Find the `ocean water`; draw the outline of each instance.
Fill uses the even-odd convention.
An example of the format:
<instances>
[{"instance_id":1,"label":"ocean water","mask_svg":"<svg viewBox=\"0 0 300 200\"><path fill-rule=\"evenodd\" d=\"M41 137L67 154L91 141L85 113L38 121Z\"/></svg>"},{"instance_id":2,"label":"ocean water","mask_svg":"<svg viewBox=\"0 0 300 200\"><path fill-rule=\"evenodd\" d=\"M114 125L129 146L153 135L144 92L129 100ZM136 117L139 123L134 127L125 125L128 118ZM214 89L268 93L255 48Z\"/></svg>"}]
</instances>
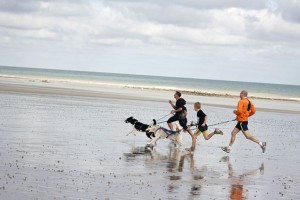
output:
<instances>
[{"instance_id":1,"label":"ocean water","mask_svg":"<svg viewBox=\"0 0 300 200\"><path fill-rule=\"evenodd\" d=\"M131 87L151 89L156 90L180 90L195 93L206 93L206 95L223 95L238 96L240 91L244 89L248 90L249 96L254 97L273 99L293 100L300 101L300 86L296 85L269 84L231 81L209 80L202 79L180 78L171 77L153 76L122 74L94 72L76 71L30 68L0 66L0 78L15 79L34 81L45 81L58 83L79 84L83 86L112 85L111 86Z\"/></svg>"}]
</instances>

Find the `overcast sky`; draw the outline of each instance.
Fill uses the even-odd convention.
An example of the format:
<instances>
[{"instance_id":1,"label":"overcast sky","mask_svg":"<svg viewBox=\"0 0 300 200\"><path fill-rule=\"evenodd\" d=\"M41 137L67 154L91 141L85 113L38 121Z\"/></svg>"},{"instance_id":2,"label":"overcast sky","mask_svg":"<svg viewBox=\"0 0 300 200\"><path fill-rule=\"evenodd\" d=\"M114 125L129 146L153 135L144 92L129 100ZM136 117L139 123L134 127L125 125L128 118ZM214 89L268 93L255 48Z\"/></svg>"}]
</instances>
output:
<instances>
[{"instance_id":1,"label":"overcast sky","mask_svg":"<svg viewBox=\"0 0 300 200\"><path fill-rule=\"evenodd\" d=\"M293 84L300 85L300 0L253 0L249 1L233 0L173 0L169 1L155 0L64 0L39 1L35 0L0 0L0 65L11 66L77 70L181 77L224 80Z\"/></svg>"}]
</instances>

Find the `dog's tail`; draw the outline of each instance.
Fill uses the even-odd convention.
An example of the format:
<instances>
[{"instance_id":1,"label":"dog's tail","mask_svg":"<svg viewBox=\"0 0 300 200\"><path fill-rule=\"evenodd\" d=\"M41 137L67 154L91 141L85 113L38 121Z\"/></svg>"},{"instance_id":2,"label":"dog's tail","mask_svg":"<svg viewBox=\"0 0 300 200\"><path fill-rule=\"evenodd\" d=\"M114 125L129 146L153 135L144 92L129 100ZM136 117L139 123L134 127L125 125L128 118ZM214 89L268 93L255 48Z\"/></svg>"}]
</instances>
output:
<instances>
[{"instance_id":1,"label":"dog's tail","mask_svg":"<svg viewBox=\"0 0 300 200\"><path fill-rule=\"evenodd\" d=\"M157 123L155 119L153 119L153 125L156 125Z\"/></svg>"}]
</instances>

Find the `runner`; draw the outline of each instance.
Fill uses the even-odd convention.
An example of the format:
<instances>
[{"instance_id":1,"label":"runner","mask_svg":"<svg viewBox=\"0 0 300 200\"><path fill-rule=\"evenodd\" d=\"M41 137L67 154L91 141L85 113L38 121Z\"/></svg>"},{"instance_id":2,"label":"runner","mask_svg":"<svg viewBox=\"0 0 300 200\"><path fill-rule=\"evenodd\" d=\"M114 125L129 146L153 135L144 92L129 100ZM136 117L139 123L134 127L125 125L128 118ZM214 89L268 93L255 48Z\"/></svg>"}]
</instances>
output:
<instances>
[{"instance_id":1,"label":"runner","mask_svg":"<svg viewBox=\"0 0 300 200\"><path fill-rule=\"evenodd\" d=\"M259 144L262 149L262 153L264 153L266 149L266 142L262 142L260 141L252 135L250 133L248 129L248 117L249 117L255 114L256 110L256 109L253 104L247 97L248 93L246 90L242 90L240 94L240 100L238 103L237 110L234 110L234 114L236 114L236 119L238 122L234 129L232 131L231 135L231 139L228 147L221 147L222 150L228 153L229 153L234 142L236 138L237 132L242 131L246 138L258 144Z\"/></svg>"},{"instance_id":2,"label":"runner","mask_svg":"<svg viewBox=\"0 0 300 200\"><path fill-rule=\"evenodd\" d=\"M200 102L196 102L195 104L194 102L194 109L197 113L197 124L191 124L193 125L197 125L197 129L195 130L194 135L197 138L202 133L205 140L209 140L214 134L218 134L223 135L223 132L220 130L216 128L213 132L209 134L207 130L208 130L208 127L206 123L208 118L206 114L202 111L201 107L201 103Z\"/></svg>"},{"instance_id":3,"label":"runner","mask_svg":"<svg viewBox=\"0 0 300 200\"><path fill-rule=\"evenodd\" d=\"M186 119L187 114L187 110L185 106L186 102L182 97L181 99L181 93L178 91L176 91L174 95L174 97L176 100L175 106L171 100L169 100L170 105L172 106L174 110L171 111L171 114L173 114L173 116L169 118L167 122L170 129L171 130L173 130L173 127L172 122L177 121L179 121L179 123L183 128L183 129L189 133L192 139L192 145L189 151L194 151L195 149L196 139L193 134L189 127L187 127L187 117Z\"/></svg>"}]
</instances>

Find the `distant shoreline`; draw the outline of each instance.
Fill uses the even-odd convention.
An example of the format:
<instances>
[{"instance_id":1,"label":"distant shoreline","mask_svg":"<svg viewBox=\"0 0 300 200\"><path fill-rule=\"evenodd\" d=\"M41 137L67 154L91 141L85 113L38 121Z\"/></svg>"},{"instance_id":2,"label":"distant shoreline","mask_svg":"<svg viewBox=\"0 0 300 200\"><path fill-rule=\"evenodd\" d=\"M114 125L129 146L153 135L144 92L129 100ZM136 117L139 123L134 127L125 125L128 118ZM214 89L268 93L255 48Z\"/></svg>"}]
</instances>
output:
<instances>
[{"instance_id":1,"label":"distant shoreline","mask_svg":"<svg viewBox=\"0 0 300 200\"><path fill-rule=\"evenodd\" d=\"M239 98L239 96L237 95L232 95L227 93L225 94L212 93L206 92L196 91L182 90L178 90L181 92L185 94L191 95L202 96L216 97L233 98ZM261 97L253 96L249 96L249 98L255 99L268 100L284 101L299 102L300 102L300 100L292 99L273 98ZM138 89L147 90L151 90L156 91L154 90L163 91L175 91L171 89L155 88L148 87L130 86L123 86L126 88Z\"/></svg>"},{"instance_id":2,"label":"distant shoreline","mask_svg":"<svg viewBox=\"0 0 300 200\"><path fill-rule=\"evenodd\" d=\"M105 90L94 90L62 87L57 87L49 85L49 83L45 81L41 83L46 85L26 85L15 83L6 83L0 82L0 93L5 94L17 93L49 95L64 95L69 96L88 97L105 98L125 100L151 101L160 102L165 102L169 100L164 97L155 95L149 96L142 95L138 92L131 91L131 93L127 93L125 92L121 93L122 90L115 89ZM237 96L218 96L207 97L217 99L217 103L208 101L202 103L205 105L216 107L230 108L234 108L235 106L234 104L230 105L222 103L223 102L222 98L234 98ZM259 107L258 109L262 111L282 113L296 114L300 114L300 110L292 110L278 109ZM156 92L152 90L146 89L150 92ZM131 89L142 89L140 88L128 88ZM195 93L192 93L192 96L196 96ZM200 94L196 94L201 96Z\"/></svg>"},{"instance_id":3,"label":"distant shoreline","mask_svg":"<svg viewBox=\"0 0 300 200\"><path fill-rule=\"evenodd\" d=\"M177 90L181 91L185 94L193 96L232 98L237 98L239 93L243 89L247 89L249 92L249 97L253 99L264 100L286 101L289 102L300 102L300 86L294 85L289 85L266 83L257 83L234 81L228 81L216 80L175 77L156 76L146 75L120 74L96 72L88 72L65 70L43 69L30 68L10 67L0 66L0 82L10 82L17 83L22 82L27 85L26 81L31 82L36 82L36 85L42 85L39 83L48 83L52 86L57 86L62 85L62 87L66 86L69 88L96 89L100 87L111 88L140 89L156 91L163 91L168 92Z\"/></svg>"}]
</instances>

